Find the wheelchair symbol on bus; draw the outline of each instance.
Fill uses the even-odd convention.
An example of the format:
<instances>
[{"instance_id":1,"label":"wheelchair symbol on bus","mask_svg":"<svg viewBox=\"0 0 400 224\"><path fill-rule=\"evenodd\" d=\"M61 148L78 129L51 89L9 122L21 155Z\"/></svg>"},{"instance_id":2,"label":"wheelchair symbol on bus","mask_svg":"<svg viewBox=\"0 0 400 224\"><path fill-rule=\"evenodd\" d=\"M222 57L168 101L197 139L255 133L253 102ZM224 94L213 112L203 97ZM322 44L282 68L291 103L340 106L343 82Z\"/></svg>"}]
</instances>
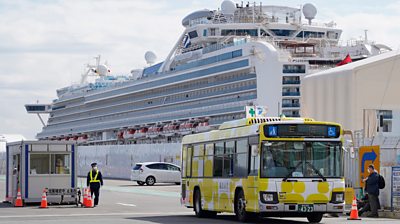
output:
<instances>
[{"instance_id":1,"label":"wheelchair symbol on bus","mask_svg":"<svg viewBox=\"0 0 400 224\"><path fill-rule=\"evenodd\" d=\"M268 135L271 137L277 136L277 126L269 126L268 129Z\"/></svg>"},{"instance_id":2,"label":"wheelchair symbol on bus","mask_svg":"<svg viewBox=\"0 0 400 224\"><path fill-rule=\"evenodd\" d=\"M336 135L336 127L328 127L328 137L335 137Z\"/></svg>"}]
</instances>

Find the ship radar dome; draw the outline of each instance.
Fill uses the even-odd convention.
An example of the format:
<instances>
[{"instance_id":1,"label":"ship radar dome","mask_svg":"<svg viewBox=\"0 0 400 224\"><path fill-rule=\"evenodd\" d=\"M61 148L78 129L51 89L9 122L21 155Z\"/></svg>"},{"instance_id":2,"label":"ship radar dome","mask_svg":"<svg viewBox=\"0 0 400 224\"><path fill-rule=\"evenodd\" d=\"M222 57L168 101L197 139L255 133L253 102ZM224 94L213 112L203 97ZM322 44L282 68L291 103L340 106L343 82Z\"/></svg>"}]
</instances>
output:
<instances>
[{"instance_id":1,"label":"ship radar dome","mask_svg":"<svg viewBox=\"0 0 400 224\"><path fill-rule=\"evenodd\" d=\"M145 59L147 64L154 64L157 58L156 54L155 53L151 51L147 51L145 54Z\"/></svg>"},{"instance_id":2,"label":"ship radar dome","mask_svg":"<svg viewBox=\"0 0 400 224\"><path fill-rule=\"evenodd\" d=\"M106 65L102 64L101 64L97 66L95 70L95 74L96 73L101 76L106 76L110 71L110 70Z\"/></svg>"},{"instance_id":3,"label":"ship radar dome","mask_svg":"<svg viewBox=\"0 0 400 224\"><path fill-rule=\"evenodd\" d=\"M314 19L317 13L317 9L316 8L313 4L309 3L306 3L303 7L303 15L304 15L307 20L308 18L309 24L310 26L311 24L311 20Z\"/></svg>"},{"instance_id":4,"label":"ship radar dome","mask_svg":"<svg viewBox=\"0 0 400 224\"><path fill-rule=\"evenodd\" d=\"M233 15L236 9L235 3L230 0L224 0L221 5L221 12L226 15Z\"/></svg>"}]
</instances>

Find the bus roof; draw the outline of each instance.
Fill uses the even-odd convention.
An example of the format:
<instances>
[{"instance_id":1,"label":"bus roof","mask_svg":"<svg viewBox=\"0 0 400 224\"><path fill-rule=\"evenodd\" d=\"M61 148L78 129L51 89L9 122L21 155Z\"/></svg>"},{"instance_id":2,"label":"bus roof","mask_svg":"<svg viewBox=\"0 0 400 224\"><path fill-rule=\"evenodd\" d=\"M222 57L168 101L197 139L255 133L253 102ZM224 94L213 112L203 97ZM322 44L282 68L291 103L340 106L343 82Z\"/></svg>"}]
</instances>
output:
<instances>
[{"instance_id":1,"label":"bus roof","mask_svg":"<svg viewBox=\"0 0 400 224\"><path fill-rule=\"evenodd\" d=\"M198 142L198 143L202 142L213 141L224 139L235 138L255 135L259 135L259 126L266 123L273 124L301 124L308 123L328 125L340 125L336 123L332 122L326 122L316 121L310 118L295 118L263 117L265 118L260 117L258 118L246 118L225 122L221 124L218 130L214 130L207 132L189 135L184 136L182 140L182 144L189 144Z\"/></svg>"}]
</instances>

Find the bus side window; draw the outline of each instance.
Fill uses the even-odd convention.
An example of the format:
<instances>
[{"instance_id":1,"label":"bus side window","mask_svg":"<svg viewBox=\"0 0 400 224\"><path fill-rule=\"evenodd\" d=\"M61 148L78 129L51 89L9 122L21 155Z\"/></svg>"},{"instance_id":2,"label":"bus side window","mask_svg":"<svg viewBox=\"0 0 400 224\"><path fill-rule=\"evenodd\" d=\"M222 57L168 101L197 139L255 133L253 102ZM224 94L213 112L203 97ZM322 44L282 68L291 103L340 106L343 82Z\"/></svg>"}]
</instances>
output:
<instances>
[{"instance_id":1,"label":"bus side window","mask_svg":"<svg viewBox=\"0 0 400 224\"><path fill-rule=\"evenodd\" d=\"M191 177L192 158L193 146L189 146L187 147L186 162L186 177Z\"/></svg>"},{"instance_id":2,"label":"bus side window","mask_svg":"<svg viewBox=\"0 0 400 224\"><path fill-rule=\"evenodd\" d=\"M259 141L259 137L258 135L256 136L250 136L249 139L249 154L248 152L249 158L249 176L258 176L258 172L260 159L260 154L258 149Z\"/></svg>"},{"instance_id":3,"label":"bus side window","mask_svg":"<svg viewBox=\"0 0 400 224\"><path fill-rule=\"evenodd\" d=\"M249 158L250 162L249 171L249 176L258 176L259 163L260 159L258 147L258 145L250 145L249 150Z\"/></svg>"}]
</instances>

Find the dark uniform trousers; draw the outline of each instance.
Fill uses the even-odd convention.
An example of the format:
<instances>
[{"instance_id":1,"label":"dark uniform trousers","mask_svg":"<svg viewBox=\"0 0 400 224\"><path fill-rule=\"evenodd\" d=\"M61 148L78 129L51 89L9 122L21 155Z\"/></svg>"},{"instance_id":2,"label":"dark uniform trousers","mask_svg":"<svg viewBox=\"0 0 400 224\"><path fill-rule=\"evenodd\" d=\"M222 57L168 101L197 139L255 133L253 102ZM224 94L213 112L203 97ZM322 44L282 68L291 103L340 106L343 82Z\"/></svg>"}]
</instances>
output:
<instances>
[{"instance_id":1,"label":"dark uniform trousers","mask_svg":"<svg viewBox=\"0 0 400 224\"><path fill-rule=\"evenodd\" d=\"M91 196L93 199L93 193L95 197L94 198L94 205L98 205L99 200L100 184L99 182L93 182L95 183L90 183Z\"/></svg>"}]
</instances>

